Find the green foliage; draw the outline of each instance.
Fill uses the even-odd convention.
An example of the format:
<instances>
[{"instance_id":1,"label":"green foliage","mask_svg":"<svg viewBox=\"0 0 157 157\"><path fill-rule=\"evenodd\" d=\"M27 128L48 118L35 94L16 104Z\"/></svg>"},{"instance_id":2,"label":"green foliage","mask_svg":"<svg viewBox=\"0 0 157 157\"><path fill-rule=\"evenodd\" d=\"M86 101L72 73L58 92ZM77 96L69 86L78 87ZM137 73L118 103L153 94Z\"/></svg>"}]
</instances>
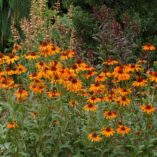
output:
<instances>
[{"instance_id":1,"label":"green foliage","mask_svg":"<svg viewBox=\"0 0 157 157\"><path fill-rule=\"evenodd\" d=\"M71 32L74 26L73 25L72 21L68 18L66 14L65 15L58 17L57 21L58 19L57 23L55 23L51 26L53 27L52 32L52 37L55 43L57 43L57 44L62 46L64 48L68 48L69 45ZM64 28L60 30L58 27L58 24Z\"/></svg>"},{"instance_id":2,"label":"green foliage","mask_svg":"<svg viewBox=\"0 0 157 157\"><path fill-rule=\"evenodd\" d=\"M156 11L157 3L155 0L151 1L153 2L141 0L137 1L132 1L128 0L124 1L108 0L84 0L86 1L78 0L64 0L63 2L62 0L63 6L64 8L68 9L69 5L73 4L75 8L74 9L73 21L79 38L83 39L82 44L82 49L88 51L89 48L93 50L95 56L95 52L97 53L96 58L100 58L104 59L104 55L111 53L109 52L104 52L103 56L100 56L100 53L98 52L102 47L104 43L98 42L97 41L93 39L93 35L97 34L101 34L101 31L100 26L103 22L99 23L98 19L94 14L93 9L97 8L97 10L104 4L109 8L113 9L114 14L113 18L115 18L122 28L122 30L125 34L125 38L131 39L132 40L127 42L131 42L134 41L133 46L132 44L133 48L129 49L130 53L126 53L127 59L128 57L127 61L133 60L136 58L133 56L138 56L139 54L139 48L135 45L138 45L140 48L142 44L152 41L152 43L155 43L157 34L156 27L157 29L157 24L155 20L157 17ZM128 19L131 25L126 25L125 22L126 15L128 15ZM112 43L109 47L110 47L114 48ZM118 54L120 52L115 51L115 54ZM136 35L134 36L134 38L132 34ZM85 53L84 51L85 55L86 57L86 51ZM127 49L124 50L128 51ZM130 56L127 55L130 54ZM124 55L123 53L122 56Z\"/></svg>"},{"instance_id":3,"label":"green foliage","mask_svg":"<svg viewBox=\"0 0 157 157\"><path fill-rule=\"evenodd\" d=\"M82 43L85 44L81 46L86 47L86 49L90 48L96 45L96 43L92 37L92 35L98 31L97 23L95 18L89 13L83 10L79 7L77 7L74 9L73 16L73 21L75 29L77 32L79 37L80 35L83 40L84 41L88 41L88 43Z\"/></svg>"},{"instance_id":4,"label":"green foliage","mask_svg":"<svg viewBox=\"0 0 157 157\"><path fill-rule=\"evenodd\" d=\"M29 11L30 5L31 0L22 0L24 1L18 0L10 0L8 1L4 0L0 0L0 49L4 49L7 45L6 45L10 36L10 31L11 19L13 19L18 29L19 27L19 23L21 19L22 18L29 15Z\"/></svg>"},{"instance_id":5,"label":"green foliage","mask_svg":"<svg viewBox=\"0 0 157 157\"><path fill-rule=\"evenodd\" d=\"M117 18L121 20L122 16L125 12L128 12L131 17L136 18L137 18L137 20L141 22L141 31L140 38L142 41L143 42L147 42L154 38L156 35L156 30L157 24L155 21L155 20L157 17L156 11L157 3L155 0L152 0L151 2L147 0L129 1L130 0L121 1L109 0L105 0L106 4L114 9L114 10L116 14Z\"/></svg>"}]
</instances>

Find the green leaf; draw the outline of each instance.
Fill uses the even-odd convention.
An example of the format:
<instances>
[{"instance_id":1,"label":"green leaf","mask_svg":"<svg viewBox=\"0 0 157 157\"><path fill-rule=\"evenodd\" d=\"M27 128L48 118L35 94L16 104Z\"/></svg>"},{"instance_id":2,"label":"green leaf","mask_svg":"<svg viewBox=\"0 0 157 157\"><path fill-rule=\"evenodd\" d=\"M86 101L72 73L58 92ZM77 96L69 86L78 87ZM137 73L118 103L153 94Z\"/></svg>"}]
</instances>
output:
<instances>
[{"instance_id":1,"label":"green leaf","mask_svg":"<svg viewBox=\"0 0 157 157\"><path fill-rule=\"evenodd\" d=\"M2 11L3 8L3 0L0 0L0 7Z\"/></svg>"}]
</instances>

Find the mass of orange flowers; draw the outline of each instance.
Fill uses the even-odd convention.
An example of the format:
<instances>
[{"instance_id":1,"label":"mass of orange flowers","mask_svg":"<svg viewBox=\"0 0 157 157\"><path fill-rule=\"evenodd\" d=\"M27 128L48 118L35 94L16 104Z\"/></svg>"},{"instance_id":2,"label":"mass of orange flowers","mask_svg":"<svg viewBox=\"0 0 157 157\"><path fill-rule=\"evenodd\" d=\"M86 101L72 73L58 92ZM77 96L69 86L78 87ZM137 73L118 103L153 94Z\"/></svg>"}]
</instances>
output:
<instances>
[{"instance_id":1,"label":"mass of orange flowers","mask_svg":"<svg viewBox=\"0 0 157 157\"><path fill-rule=\"evenodd\" d=\"M43 95L52 101L64 97L64 92L69 93L69 97L67 103L72 110L78 106L81 111L88 115L87 121L94 115L98 114L105 123L101 123L99 128L94 126L88 127L87 134L87 139L93 142L99 142L104 138L102 137L123 136L134 132L131 123L127 123L125 116L129 116L130 113L134 112L146 116L152 116L156 109L157 105L153 99L156 95L157 79L157 71L145 69L145 63L141 62L130 64L123 64L119 61L114 59L110 59L103 62L101 70L98 70L94 67L86 63L75 55L77 54L72 50L63 50L54 44L47 42L43 42L37 51L33 51L29 52L24 55L18 52L18 49L14 49L12 53L8 54L4 54L0 53L0 88L1 92L5 92L10 91L15 99L14 100L20 103L24 101L28 101L30 97L35 98L37 96ZM148 51L152 51L156 49L152 44L143 45L143 50ZM15 122L8 122L7 127L9 129L17 128ZM142 97L149 97L153 92L154 94L153 98L149 99L145 99ZM77 95L76 97L72 97L72 95ZM95 124L97 119L95 118Z\"/></svg>"}]
</instances>

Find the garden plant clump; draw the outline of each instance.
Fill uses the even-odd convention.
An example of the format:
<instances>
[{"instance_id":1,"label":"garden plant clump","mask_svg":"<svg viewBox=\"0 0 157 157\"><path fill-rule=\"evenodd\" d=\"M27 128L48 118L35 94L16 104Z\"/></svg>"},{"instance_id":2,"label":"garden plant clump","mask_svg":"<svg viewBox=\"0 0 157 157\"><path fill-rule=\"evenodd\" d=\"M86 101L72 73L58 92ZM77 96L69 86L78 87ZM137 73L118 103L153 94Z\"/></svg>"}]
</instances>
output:
<instances>
[{"instance_id":1,"label":"garden plant clump","mask_svg":"<svg viewBox=\"0 0 157 157\"><path fill-rule=\"evenodd\" d=\"M156 120L157 116L156 112L157 106L157 72L154 67L150 69L146 60L139 60L135 63L124 64L117 60L111 58L103 62L100 69L98 69L78 58L73 50L65 50L50 42L44 41L36 51L31 51L23 54L19 45L15 46L12 52L7 55L0 53L0 92L1 96L0 105L1 118L0 131L0 155L10 157L43 157L58 157L62 156L67 157L72 156L76 157L101 156L131 156L143 156L152 157L156 156L157 129ZM141 53L147 53L148 57L156 50L155 46L148 44L143 46Z\"/></svg>"},{"instance_id":2,"label":"garden plant clump","mask_svg":"<svg viewBox=\"0 0 157 157\"><path fill-rule=\"evenodd\" d=\"M157 2L153 1L152 2L140 0L136 1L125 0L125 1L101 0L24 0L16 0L12 1L0 0L0 157L157 157L157 75L156 14Z\"/></svg>"}]
</instances>

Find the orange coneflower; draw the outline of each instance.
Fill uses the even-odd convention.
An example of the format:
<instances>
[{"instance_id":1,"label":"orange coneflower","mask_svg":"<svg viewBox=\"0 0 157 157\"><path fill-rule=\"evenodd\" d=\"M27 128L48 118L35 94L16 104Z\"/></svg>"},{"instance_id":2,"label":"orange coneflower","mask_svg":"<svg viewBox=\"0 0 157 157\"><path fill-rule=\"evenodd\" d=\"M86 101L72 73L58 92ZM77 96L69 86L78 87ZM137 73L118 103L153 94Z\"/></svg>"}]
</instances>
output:
<instances>
[{"instance_id":1,"label":"orange coneflower","mask_svg":"<svg viewBox=\"0 0 157 157\"><path fill-rule=\"evenodd\" d=\"M84 67L86 66L82 64L84 63L80 64L75 63L71 66L70 71L71 71L75 73L80 73L78 72L88 70Z\"/></svg>"},{"instance_id":2,"label":"orange coneflower","mask_svg":"<svg viewBox=\"0 0 157 157\"><path fill-rule=\"evenodd\" d=\"M117 133L123 135L127 134L132 130L128 127L123 125L120 125L117 129Z\"/></svg>"},{"instance_id":3,"label":"orange coneflower","mask_svg":"<svg viewBox=\"0 0 157 157\"><path fill-rule=\"evenodd\" d=\"M108 95L104 97L104 101L108 102L112 102L116 99L115 98L114 96L109 94L110 95Z\"/></svg>"},{"instance_id":4,"label":"orange coneflower","mask_svg":"<svg viewBox=\"0 0 157 157\"><path fill-rule=\"evenodd\" d=\"M59 54L60 48L55 45L51 43L45 42L44 42L40 45L39 50L40 55L41 55L45 57L57 54L58 52Z\"/></svg>"},{"instance_id":5,"label":"orange coneflower","mask_svg":"<svg viewBox=\"0 0 157 157\"><path fill-rule=\"evenodd\" d=\"M20 75L18 74L25 73L27 71L26 67L20 64L19 64L15 67L16 71L15 69L15 74Z\"/></svg>"},{"instance_id":6,"label":"orange coneflower","mask_svg":"<svg viewBox=\"0 0 157 157\"><path fill-rule=\"evenodd\" d=\"M90 85L89 90L89 91L96 92L101 89L104 89L106 87L98 82L94 82L96 83Z\"/></svg>"},{"instance_id":7,"label":"orange coneflower","mask_svg":"<svg viewBox=\"0 0 157 157\"><path fill-rule=\"evenodd\" d=\"M8 55L10 56L6 56L5 59L6 63L9 64L13 63L18 60L19 60L19 56L15 56L12 52L11 54Z\"/></svg>"},{"instance_id":8,"label":"orange coneflower","mask_svg":"<svg viewBox=\"0 0 157 157\"><path fill-rule=\"evenodd\" d=\"M101 99L100 103L103 99L104 101L104 96L102 96L103 93L104 94L106 90L104 87L104 89L100 89L93 91L93 94L98 95L100 95L101 93L101 96L98 98L102 98Z\"/></svg>"},{"instance_id":9,"label":"orange coneflower","mask_svg":"<svg viewBox=\"0 0 157 157\"><path fill-rule=\"evenodd\" d=\"M54 55L58 54L60 52L60 48L57 46L53 44L51 44L48 48L48 54L53 56Z\"/></svg>"},{"instance_id":10,"label":"orange coneflower","mask_svg":"<svg viewBox=\"0 0 157 157\"><path fill-rule=\"evenodd\" d=\"M141 65L135 64L129 64L124 66L126 67L125 68L126 72L137 72L142 70L143 69L139 66Z\"/></svg>"},{"instance_id":11,"label":"orange coneflower","mask_svg":"<svg viewBox=\"0 0 157 157\"><path fill-rule=\"evenodd\" d=\"M46 86L43 84L39 84L37 87L37 93L41 93L39 94L43 93L44 90Z\"/></svg>"},{"instance_id":12,"label":"orange coneflower","mask_svg":"<svg viewBox=\"0 0 157 157\"><path fill-rule=\"evenodd\" d=\"M64 80L60 75L56 74L50 78L49 79L52 85L53 84L61 84L65 81Z\"/></svg>"},{"instance_id":13,"label":"orange coneflower","mask_svg":"<svg viewBox=\"0 0 157 157\"><path fill-rule=\"evenodd\" d=\"M147 72L149 76L149 79L152 81L157 83L157 71L150 71L152 72Z\"/></svg>"},{"instance_id":14,"label":"orange coneflower","mask_svg":"<svg viewBox=\"0 0 157 157\"><path fill-rule=\"evenodd\" d=\"M4 76L4 71L0 69L0 77L3 76Z\"/></svg>"},{"instance_id":15,"label":"orange coneflower","mask_svg":"<svg viewBox=\"0 0 157 157\"><path fill-rule=\"evenodd\" d=\"M101 134L107 137L113 136L115 132L113 129L114 128L109 127L105 127L107 128L103 128L101 131Z\"/></svg>"},{"instance_id":16,"label":"orange coneflower","mask_svg":"<svg viewBox=\"0 0 157 157\"><path fill-rule=\"evenodd\" d=\"M101 136L97 134L94 132L89 134L88 135L88 139L93 142L100 142L102 140Z\"/></svg>"},{"instance_id":17,"label":"orange coneflower","mask_svg":"<svg viewBox=\"0 0 157 157\"><path fill-rule=\"evenodd\" d=\"M56 98L61 96L61 93L56 91L57 90L52 90L54 91L49 91L47 92L47 96L50 98Z\"/></svg>"},{"instance_id":18,"label":"orange coneflower","mask_svg":"<svg viewBox=\"0 0 157 157\"><path fill-rule=\"evenodd\" d=\"M30 87L29 85L30 90L31 90L35 93L40 93L40 94L44 91L45 87L46 87L44 83L39 80L39 82L34 81L30 83Z\"/></svg>"},{"instance_id":19,"label":"orange coneflower","mask_svg":"<svg viewBox=\"0 0 157 157\"><path fill-rule=\"evenodd\" d=\"M39 115L39 113L37 112L31 112L31 116L34 118L37 118Z\"/></svg>"},{"instance_id":20,"label":"orange coneflower","mask_svg":"<svg viewBox=\"0 0 157 157\"><path fill-rule=\"evenodd\" d=\"M83 90L82 89L82 81L74 77L71 77L71 75L65 83L65 85L69 91L76 92Z\"/></svg>"},{"instance_id":21,"label":"orange coneflower","mask_svg":"<svg viewBox=\"0 0 157 157\"><path fill-rule=\"evenodd\" d=\"M146 85L147 81L147 80L140 77L139 77L136 79L137 80L133 82L133 86L136 87L142 87Z\"/></svg>"},{"instance_id":22,"label":"orange coneflower","mask_svg":"<svg viewBox=\"0 0 157 157\"><path fill-rule=\"evenodd\" d=\"M85 105L84 108L85 111L90 111L95 112L98 108L96 105L89 103Z\"/></svg>"},{"instance_id":23,"label":"orange coneflower","mask_svg":"<svg viewBox=\"0 0 157 157\"><path fill-rule=\"evenodd\" d=\"M75 52L71 50L67 50L65 51L60 54L60 58L61 60L65 60L73 58L75 56Z\"/></svg>"},{"instance_id":24,"label":"orange coneflower","mask_svg":"<svg viewBox=\"0 0 157 157\"><path fill-rule=\"evenodd\" d=\"M117 117L117 112L113 111L104 111L104 113L103 114L106 119L113 119Z\"/></svg>"},{"instance_id":25,"label":"orange coneflower","mask_svg":"<svg viewBox=\"0 0 157 157\"><path fill-rule=\"evenodd\" d=\"M106 77L110 77L111 75L111 74L108 70L104 69L106 70L103 70L102 74L105 74Z\"/></svg>"},{"instance_id":26,"label":"orange coneflower","mask_svg":"<svg viewBox=\"0 0 157 157\"><path fill-rule=\"evenodd\" d=\"M29 75L29 79L32 80L36 80L40 79L40 75L39 77L38 73L33 73Z\"/></svg>"},{"instance_id":27,"label":"orange coneflower","mask_svg":"<svg viewBox=\"0 0 157 157\"><path fill-rule=\"evenodd\" d=\"M95 82L104 82L107 78L104 73L100 73L95 79Z\"/></svg>"},{"instance_id":28,"label":"orange coneflower","mask_svg":"<svg viewBox=\"0 0 157 157\"><path fill-rule=\"evenodd\" d=\"M39 78L46 78L44 79L49 78L49 73L48 72L49 68L47 67L43 67L45 68L40 69L38 73Z\"/></svg>"},{"instance_id":29,"label":"orange coneflower","mask_svg":"<svg viewBox=\"0 0 157 157\"><path fill-rule=\"evenodd\" d=\"M13 79L11 78L6 78L2 77L0 81L0 88L7 89L13 88L15 84Z\"/></svg>"},{"instance_id":30,"label":"orange coneflower","mask_svg":"<svg viewBox=\"0 0 157 157\"><path fill-rule=\"evenodd\" d=\"M143 59L139 59L137 62L138 64L143 65L147 63L147 60Z\"/></svg>"},{"instance_id":31,"label":"orange coneflower","mask_svg":"<svg viewBox=\"0 0 157 157\"><path fill-rule=\"evenodd\" d=\"M154 51L156 49L154 45L150 44L147 44L143 46L142 49L146 51Z\"/></svg>"},{"instance_id":32,"label":"orange coneflower","mask_svg":"<svg viewBox=\"0 0 157 157\"><path fill-rule=\"evenodd\" d=\"M124 66L119 66L115 68L114 67L114 72L112 74L117 80L118 81L129 80L130 79L130 75L126 70Z\"/></svg>"},{"instance_id":33,"label":"orange coneflower","mask_svg":"<svg viewBox=\"0 0 157 157\"><path fill-rule=\"evenodd\" d=\"M90 103L96 103L101 102L101 99L99 97L92 95L93 96L89 96L87 101Z\"/></svg>"},{"instance_id":34,"label":"orange coneflower","mask_svg":"<svg viewBox=\"0 0 157 157\"><path fill-rule=\"evenodd\" d=\"M148 114L154 113L153 112L157 109L150 104L146 104L148 105L141 105L140 107L142 111Z\"/></svg>"},{"instance_id":35,"label":"orange coneflower","mask_svg":"<svg viewBox=\"0 0 157 157\"><path fill-rule=\"evenodd\" d=\"M88 71L92 71L96 69L95 68L91 66L87 65L86 65L85 69Z\"/></svg>"},{"instance_id":36,"label":"orange coneflower","mask_svg":"<svg viewBox=\"0 0 157 157\"><path fill-rule=\"evenodd\" d=\"M80 70L77 64L72 64L70 70L71 71L75 73L78 73Z\"/></svg>"},{"instance_id":37,"label":"orange coneflower","mask_svg":"<svg viewBox=\"0 0 157 157\"><path fill-rule=\"evenodd\" d=\"M69 106L74 108L78 103L76 100L72 100L72 98L69 102Z\"/></svg>"},{"instance_id":38,"label":"orange coneflower","mask_svg":"<svg viewBox=\"0 0 157 157\"><path fill-rule=\"evenodd\" d=\"M12 52L13 53L15 53L22 48L21 47L20 45L14 45Z\"/></svg>"},{"instance_id":39,"label":"orange coneflower","mask_svg":"<svg viewBox=\"0 0 157 157\"><path fill-rule=\"evenodd\" d=\"M130 104L131 100L129 99L125 96L120 96L122 97L117 97L116 99L116 103L117 103L121 106L126 106Z\"/></svg>"},{"instance_id":40,"label":"orange coneflower","mask_svg":"<svg viewBox=\"0 0 157 157\"><path fill-rule=\"evenodd\" d=\"M107 61L103 62L103 64L110 65L114 65L119 63L119 62L113 59L108 59Z\"/></svg>"},{"instance_id":41,"label":"orange coneflower","mask_svg":"<svg viewBox=\"0 0 157 157\"><path fill-rule=\"evenodd\" d=\"M115 89L115 92L118 91L116 92L122 96L125 96L131 93L131 89L130 88L126 89L120 88L120 87L117 89Z\"/></svg>"},{"instance_id":42,"label":"orange coneflower","mask_svg":"<svg viewBox=\"0 0 157 157\"><path fill-rule=\"evenodd\" d=\"M49 67L47 71L47 74L49 77L50 78L54 77L55 75L59 75L60 73L61 68L62 70L62 65L57 61L53 61L49 63Z\"/></svg>"},{"instance_id":43,"label":"orange coneflower","mask_svg":"<svg viewBox=\"0 0 157 157\"><path fill-rule=\"evenodd\" d=\"M37 52L28 52L30 53L26 54L25 58L29 60L33 60L39 58L39 56L35 53Z\"/></svg>"},{"instance_id":44,"label":"orange coneflower","mask_svg":"<svg viewBox=\"0 0 157 157\"><path fill-rule=\"evenodd\" d=\"M63 67L63 68L59 70L59 73L58 73L61 78L65 80L67 80L72 77L76 77L76 74L70 71L70 69L68 68Z\"/></svg>"},{"instance_id":45,"label":"orange coneflower","mask_svg":"<svg viewBox=\"0 0 157 157\"><path fill-rule=\"evenodd\" d=\"M88 91L86 89L84 89L82 90L78 93L80 96L88 97L90 95Z\"/></svg>"},{"instance_id":46,"label":"orange coneflower","mask_svg":"<svg viewBox=\"0 0 157 157\"><path fill-rule=\"evenodd\" d=\"M9 75L10 76L15 74L15 71L13 70L8 66L6 67L5 68L3 72L4 72L4 75Z\"/></svg>"},{"instance_id":47,"label":"orange coneflower","mask_svg":"<svg viewBox=\"0 0 157 157\"><path fill-rule=\"evenodd\" d=\"M56 119L56 120L53 121L52 124L54 126L60 125L60 121Z\"/></svg>"},{"instance_id":48,"label":"orange coneflower","mask_svg":"<svg viewBox=\"0 0 157 157\"><path fill-rule=\"evenodd\" d=\"M39 70L43 69L48 66L46 64L46 63L41 61L36 63L36 68Z\"/></svg>"},{"instance_id":49,"label":"orange coneflower","mask_svg":"<svg viewBox=\"0 0 157 157\"><path fill-rule=\"evenodd\" d=\"M88 79L91 77L96 75L98 73L94 70L90 70L92 71L88 71L86 75L85 73L85 78Z\"/></svg>"},{"instance_id":50,"label":"orange coneflower","mask_svg":"<svg viewBox=\"0 0 157 157\"><path fill-rule=\"evenodd\" d=\"M19 88L14 94L18 101L19 100L23 100L27 99L28 95L28 92L23 88Z\"/></svg>"},{"instance_id":51,"label":"orange coneflower","mask_svg":"<svg viewBox=\"0 0 157 157\"><path fill-rule=\"evenodd\" d=\"M88 65L85 63L80 59L78 59L75 64L77 65L79 69L83 71L88 70L89 70Z\"/></svg>"},{"instance_id":52,"label":"orange coneflower","mask_svg":"<svg viewBox=\"0 0 157 157\"><path fill-rule=\"evenodd\" d=\"M4 64L4 63L6 56L0 52L0 64Z\"/></svg>"},{"instance_id":53,"label":"orange coneflower","mask_svg":"<svg viewBox=\"0 0 157 157\"><path fill-rule=\"evenodd\" d=\"M17 124L14 122L8 122L7 126L5 126L9 129L13 129L16 128Z\"/></svg>"},{"instance_id":54,"label":"orange coneflower","mask_svg":"<svg viewBox=\"0 0 157 157\"><path fill-rule=\"evenodd\" d=\"M39 51L45 51L46 50L48 45L49 45L49 42L47 41L43 41L39 47Z\"/></svg>"}]
</instances>

